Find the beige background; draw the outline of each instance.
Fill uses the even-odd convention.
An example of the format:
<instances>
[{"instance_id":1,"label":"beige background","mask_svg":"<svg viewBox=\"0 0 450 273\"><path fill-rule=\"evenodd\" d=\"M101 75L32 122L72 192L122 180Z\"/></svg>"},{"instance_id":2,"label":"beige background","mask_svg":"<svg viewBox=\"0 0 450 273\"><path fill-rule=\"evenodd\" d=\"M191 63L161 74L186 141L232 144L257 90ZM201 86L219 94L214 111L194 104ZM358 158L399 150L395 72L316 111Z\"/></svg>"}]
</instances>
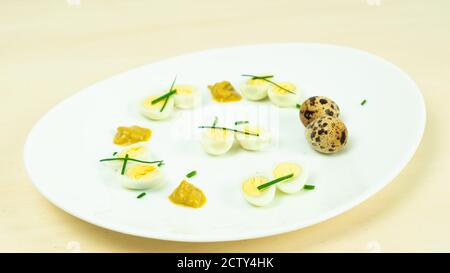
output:
<instances>
[{"instance_id":1,"label":"beige background","mask_svg":"<svg viewBox=\"0 0 450 273\"><path fill-rule=\"evenodd\" d=\"M109 1L79 0L27 1L2 0L0 4L0 150L3 155L0 160L0 251L152 251L157 252L180 251L285 251L290 252L357 251L450 251L450 144L450 111L448 104L450 97L450 0L352 0L340 1L250 0ZM98 81L135 67L178 54L209 48L268 42L289 42L293 41L331 43L359 48L378 55L398 65L416 80L425 97L428 115L427 128L421 145L409 165L389 186L361 205L340 216L320 224L291 233L262 239L236 242L204 244L168 242L134 237L113 232L86 223L65 213L48 202L32 186L24 170L22 157L24 141L33 124L50 108L71 94Z\"/></svg>"}]
</instances>

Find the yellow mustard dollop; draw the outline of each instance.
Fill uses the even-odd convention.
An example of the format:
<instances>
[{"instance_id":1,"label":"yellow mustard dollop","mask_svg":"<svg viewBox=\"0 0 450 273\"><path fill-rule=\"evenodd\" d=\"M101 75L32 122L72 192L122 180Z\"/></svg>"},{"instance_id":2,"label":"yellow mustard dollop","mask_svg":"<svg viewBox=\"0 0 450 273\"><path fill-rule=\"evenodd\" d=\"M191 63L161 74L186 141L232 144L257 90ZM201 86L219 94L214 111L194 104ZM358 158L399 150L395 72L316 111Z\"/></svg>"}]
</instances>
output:
<instances>
[{"instance_id":1,"label":"yellow mustard dollop","mask_svg":"<svg viewBox=\"0 0 450 273\"><path fill-rule=\"evenodd\" d=\"M126 127L122 126L117 128L117 131L113 140L115 144L123 146L127 146L138 142L141 142L149 140L152 134L152 132L150 129L137 126Z\"/></svg>"},{"instance_id":2,"label":"yellow mustard dollop","mask_svg":"<svg viewBox=\"0 0 450 273\"><path fill-rule=\"evenodd\" d=\"M239 101L242 99L241 95L237 92L230 82L226 81L222 81L222 82L215 83L213 86L209 85L208 88L209 88L214 100L218 102L232 102Z\"/></svg>"},{"instance_id":3,"label":"yellow mustard dollop","mask_svg":"<svg viewBox=\"0 0 450 273\"><path fill-rule=\"evenodd\" d=\"M183 180L177 188L173 192L169 197L169 198L173 203L190 207L195 208L199 208L203 206L206 202L206 197L201 190L185 180Z\"/></svg>"}]
</instances>

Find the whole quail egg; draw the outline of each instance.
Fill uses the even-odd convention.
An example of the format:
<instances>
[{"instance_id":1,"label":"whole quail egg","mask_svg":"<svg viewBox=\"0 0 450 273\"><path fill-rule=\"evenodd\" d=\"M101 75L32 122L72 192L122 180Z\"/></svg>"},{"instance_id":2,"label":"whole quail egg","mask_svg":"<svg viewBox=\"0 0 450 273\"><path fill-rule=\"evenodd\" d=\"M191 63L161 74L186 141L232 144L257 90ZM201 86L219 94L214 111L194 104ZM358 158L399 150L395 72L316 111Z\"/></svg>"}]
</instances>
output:
<instances>
[{"instance_id":1,"label":"whole quail egg","mask_svg":"<svg viewBox=\"0 0 450 273\"><path fill-rule=\"evenodd\" d=\"M348 138L348 132L346 127L344 123L338 118L325 115L325 116L320 117L311 123L306 127L305 136L307 140L312 146L316 151L327 154L335 153L343 149L346 145Z\"/></svg>"},{"instance_id":2,"label":"whole quail egg","mask_svg":"<svg viewBox=\"0 0 450 273\"><path fill-rule=\"evenodd\" d=\"M320 117L324 115L328 115L329 116L339 118L340 110L337 104L332 100L326 97L322 96L315 96L308 99L302 103L300 110L300 119L302 123L306 126Z\"/></svg>"}]
</instances>

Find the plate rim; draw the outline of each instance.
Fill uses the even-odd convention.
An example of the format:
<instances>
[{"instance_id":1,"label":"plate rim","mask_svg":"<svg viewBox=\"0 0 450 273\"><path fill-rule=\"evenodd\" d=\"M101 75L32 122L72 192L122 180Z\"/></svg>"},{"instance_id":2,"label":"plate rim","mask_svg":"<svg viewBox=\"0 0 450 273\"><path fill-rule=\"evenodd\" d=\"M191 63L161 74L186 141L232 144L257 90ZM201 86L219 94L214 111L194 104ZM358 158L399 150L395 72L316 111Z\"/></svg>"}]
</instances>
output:
<instances>
[{"instance_id":1,"label":"plate rim","mask_svg":"<svg viewBox=\"0 0 450 273\"><path fill-rule=\"evenodd\" d=\"M247 240L273 236L298 230L324 222L352 209L368 199L380 191L395 179L410 162L418 148L425 132L427 117L426 106L424 97L418 85L407 73L391 62L375 54L359 49L351 47L333 44L308 42L288 42L286 43L265 43L249 44L226 47L211 48L165 57L154 62L144 64L118 73L114 75L98 81L75 92L54 105L33 125L26 138L23 153L23 159L26 172L32 184L49 202L58 208L71 215L90 224L109 230L129 235L152 239L180 242L188 242L205 243ZM268 46L306 46L330 47L354 51L368 56L382 62L398 71L405 79L411 83L417 94L420 102L420 131L416 136L408 152L404 154L400 164L389 173L386 178L367 190L362 194L325 213L302 222L274 228L264 231L258 231L246 232L230 236L213 235L209 237L195 235L166 232L153 232L150 230L147 232L141 232L133 230L125 225L109 224L102 221L97 221L95 217L83 216L62 204L55 201L51 193L42 188L33 178L30 170L29 153L29 148L33 133L40 123L63 103L107 81L126 75L149 65L154 65L167 60L208 52L249 47Z\"/></svg>"}]
</instances>

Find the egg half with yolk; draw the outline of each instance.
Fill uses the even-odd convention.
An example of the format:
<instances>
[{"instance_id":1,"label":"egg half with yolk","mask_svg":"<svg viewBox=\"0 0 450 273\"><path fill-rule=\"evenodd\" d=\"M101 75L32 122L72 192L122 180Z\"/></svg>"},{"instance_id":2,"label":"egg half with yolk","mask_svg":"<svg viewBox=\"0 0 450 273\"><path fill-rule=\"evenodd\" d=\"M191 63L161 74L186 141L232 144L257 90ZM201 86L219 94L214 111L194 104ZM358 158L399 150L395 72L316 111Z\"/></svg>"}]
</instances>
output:
<instances>
[{"instance_id":1,"label":"egg half with yolk","mask_svg":"<svg viewBox=\"0 0 450 273\"><path fill-rule=\"evenodd\" d=\"M281 83L277 83L277 85L271 85L268 90L268 95L272 103L280 107L291 107L295 106L300 100L302 96L302 92L292 83L283 82Z\"/></svg>"},{"instance_id":2,"label":"egg half with yolk","mask_svg":"<svg viewBox=\"0 0 450 273\"><path fill-rule=\"evenodd\" d=\"M176 90L176 94L174 96L174 101L175 107L177 107L183 109L191 109L196 107L200 105L202 97L200 92L193 86L189 85L176 85L172 88Z\"/></svg>"},{"instance_id":3,"label":"egg half with yolk","mask_svg":"<svg viewBox=\"0 0 450 273\"><path fill-rule=\"evenodd\" d=\"M261 150L269 144L271 140L271 134L267 129L260 127L247 124L239 125L237 127L238 132L235 133L236 140L237 140L242 148L246 150L254 151Z\"/></svg>"},{"instance_id":4,"label":"egg half with yolk","mask_svg":"<svg viewBox=\"0 0 450 273\"><path fill-rule=\"evenodd\" d=\"M242 184L242 191L245 199L251 204L255 206L265 206L271 203L275 197L276 189L275 185L270 186L260 190L256 188L270 181L264 176L253 176L246 179Z\"/></svg>"},{"instance_id":5,"label":"egg half with yolk","mask_svg":"<svg viewBox=\"0 0 450 273\"><path fill-rule=\"evenodd\" d=\"M211 128L205 129L202 133L201 140L201 144L203 148L208 154L215 155L221 155L225 153L230 150L234 142L234 133L230 131L217 128Z\"/></svg>"},{"instance_id":6,"label":"egg half with yolk","mask_svg":"<svg viewBox=\"0 0 450 273\"><path fill-rule=\"evenodd\" d=\"M125 158L126 154L130 158L140 160L149 161L150 157L150 154L148 146L143 144L134 144L122 150L115 155L116 158ZM121 168L123 164L123 160L113 160L115 161L110 161L111 164L114 169L117 170ZM135 163L134 161L128 161L127 164L129 166Z\"/></svg>"},{"instance_id":7,"label":"egg half with yolk","mask_svg":"<svg viewBox=\"0 0 450 273\"><path fill-rule=\"evenodd\" d=\"M153 164L134 164L130 166L127 165L124 175L119 174L122 186L129 189L145 190L153 187L157 187L161 185L163 181L163 175L160 168Z\"/></svg>"},{"instance_id":8,"label":"egg half with yolk","mask_svg":"<svg viewBox=\"0 0 450 273\"><path fill-rule=\"evenodd\" d=\"M308 174L307 169L300 165L296 163L290 162L284 162L279 164L274 168L273 173L274 179L278 178L289 175L289 174L293 174L293 177L282 181L276 184L277 188L281 191L288 194L292 194L302 190L308 179Z\"/></svg>"},{"instance_id":9,"label":"egg half with yolk","mask_svg":"<svg viewBox=\"0 0 450 273\"><path fill-rule=\"evenodd\" d=\"M169 118L174 108L174 100L173 96L170 96L167 101L167 103L165 101L167 99L163 99L155 103L152 101L154 101L165 94L161 94L161 95L147 97L143 102L141 108L141 113L146 117L153 120L163 120ZM165 102L167 105L164 106Z\"/></svg>"},{"instance_id":10,"label":"egg half with yolk","mask_svg":"<svg viewBox=\"0 0 450 273\"><path fill-rule=\"evenodd\" d=\"M249 79L248 81L243 84L242 84L240 89L243 96L249 100L256 101L261 100L267 97L268 90L270 83L262 79Z\"/></svg>"}]
</instances>

